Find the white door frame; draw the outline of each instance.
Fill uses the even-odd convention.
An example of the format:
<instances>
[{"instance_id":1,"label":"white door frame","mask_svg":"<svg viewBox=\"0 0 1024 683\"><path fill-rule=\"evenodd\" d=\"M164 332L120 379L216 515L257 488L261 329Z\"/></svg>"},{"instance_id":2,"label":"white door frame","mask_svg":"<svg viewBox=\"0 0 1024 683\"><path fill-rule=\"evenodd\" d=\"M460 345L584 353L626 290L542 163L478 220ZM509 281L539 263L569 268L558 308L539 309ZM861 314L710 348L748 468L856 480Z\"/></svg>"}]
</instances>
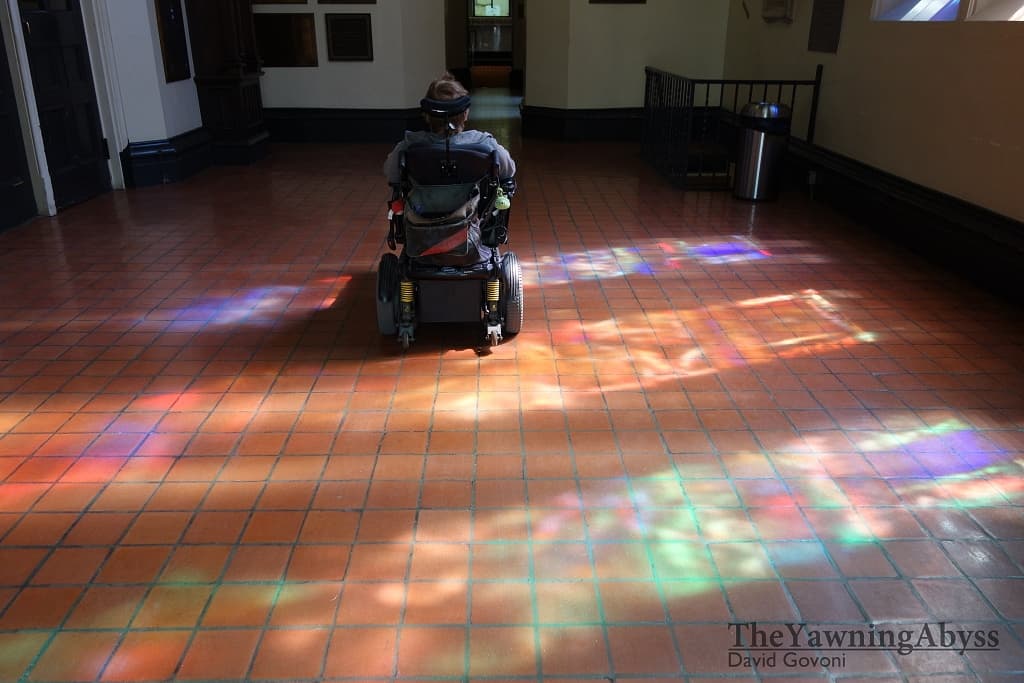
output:
<instances>
[{"instance_id":1,"label":"white door frame","mask_svg":"<svg viewBox=\"0 0 1024 683\"><path fill-rule=\"evenodd\" d=\"M125 189L124 175L119 152L127 147L129 142L120 86L117 71L117 63L110 28L108 0L81 0L84 27L103 134L107 141L112 190Z\"/></svg>"},{"instance_id":2,"label":"white door frame","mask_svg":"<svg viewBox=\"0 0 1024 683\"><path fill-rule=\"evenodd\" d=\"M45 152L24 37L23 27L17 0L7 0L0 8L0 23L8 49L13 88L18 106L31 181L39 214L53 216L57 213L49 170Z\"/></svg>"}]
</instances>

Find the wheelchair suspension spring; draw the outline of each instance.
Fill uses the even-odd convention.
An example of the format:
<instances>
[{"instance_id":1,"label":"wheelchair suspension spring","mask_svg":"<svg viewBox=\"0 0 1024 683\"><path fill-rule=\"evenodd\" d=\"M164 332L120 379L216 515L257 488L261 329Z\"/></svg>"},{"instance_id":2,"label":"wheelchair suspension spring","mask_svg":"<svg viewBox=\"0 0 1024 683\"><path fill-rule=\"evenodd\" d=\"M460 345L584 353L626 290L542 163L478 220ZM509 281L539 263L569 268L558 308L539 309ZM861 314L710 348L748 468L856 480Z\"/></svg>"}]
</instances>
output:
<instances>
[{"instance_id":1,"label":"wheelchair suspension spring","mask_svg":"<svg viewBox=\"0 0 1024 683\"><path fill-rule=\"evenodd\" d=\"M414 282L407 280L403 280L400 284L400 301L404 304L410 304L414 302Z\"/></svg>"},{"instance_id":2,"label":"wheelchair suspension spring","mask_svg":"<svg viewBox=\"0 0 1024 683\"><path fill-rule=\"evenodd\" d=\"M487 301L490 303L495 303L499 301L500 295L500 280L489 280L487 283Z\"/></svg>"}]
</instances>

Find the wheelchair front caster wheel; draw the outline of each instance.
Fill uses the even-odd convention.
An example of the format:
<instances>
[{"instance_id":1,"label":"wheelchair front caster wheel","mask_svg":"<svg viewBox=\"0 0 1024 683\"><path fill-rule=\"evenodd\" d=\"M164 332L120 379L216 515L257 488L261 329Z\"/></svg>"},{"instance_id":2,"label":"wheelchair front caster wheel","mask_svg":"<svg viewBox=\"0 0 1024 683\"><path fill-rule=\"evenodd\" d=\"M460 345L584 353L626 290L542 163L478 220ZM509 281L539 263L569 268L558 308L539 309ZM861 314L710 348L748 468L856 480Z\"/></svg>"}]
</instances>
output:
<instances>
[{"instance_id":1,"label":"wheelchair front caster wheel","mask_svg":"<svg viewBox=\"0 0 1024 683\"><path fill-rule=\"evenodd\" d=\"M502 340L501 324L487 324L486 336L491 346L497 346Z\"/></svg>"},{"instance_id":2,"label":"wheelchair front caster wheel","mask_svg":"<svg viewBox=\"0 0 1024 683\"><path fill-rule=\"evenodd\" d=\"M403 331L403 332L399 334L399 338L398 340L401 345L403 350L408 350L413 339L411 333Z\"/></svg>"}]
</instances>

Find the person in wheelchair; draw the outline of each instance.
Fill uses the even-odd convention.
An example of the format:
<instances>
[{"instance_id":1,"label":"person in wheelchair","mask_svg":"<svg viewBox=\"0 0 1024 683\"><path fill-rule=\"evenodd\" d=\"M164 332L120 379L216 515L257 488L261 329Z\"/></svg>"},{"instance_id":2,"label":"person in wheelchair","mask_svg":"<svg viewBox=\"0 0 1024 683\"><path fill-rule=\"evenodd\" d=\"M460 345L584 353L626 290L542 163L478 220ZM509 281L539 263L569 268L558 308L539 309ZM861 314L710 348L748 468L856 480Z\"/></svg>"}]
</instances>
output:
<instances>
[{"instance_id":1,"label":"person in wheelchair","mask_svg":"<svg viewBox=\"0 0 1024 683\"><path fill-rule=\"evenodd\" d=\"M402 182L400 158L403 151L412 145L438 143L448 139L452 145L481 145L496 150L499 167L499 177L504 180L512 179L516 171L516 164L507 150L489 133L477 130L465 130L468 121L470 100L468 90L451 74L446 72L443 76L429 84L424 100L457 105L452 109L464 107L460 114L449 115L448 120L424 107L423 116L430 130L423 131L407 131L403 140L396 145L386 159L383 170L389 184L394 187Z\"/></svg>"},{"instance_id":2,"label":"person in wheelchair","mask_svg":"<svg viewBox=\"0 0 1024 683\"><path fill-rule=\"evenodd\" d=\"M479 319L485 323L487 336L492 344L520 330L522 319L522 271L513 252L501 253L500 247L507 242L509 203L515 191L516 164L507 151L490 133L465 129L471 101L466 89L448 73L431 83L420 105L430 130L407 133L386 158L383 171L393 191L389 209L388 247L394 252L401 245L400 254L387 253L381 258L377 291L378 326L381 334L396 334L403 347L408 348L417 322L450 322Z\"/></svg>"}]
</instances>

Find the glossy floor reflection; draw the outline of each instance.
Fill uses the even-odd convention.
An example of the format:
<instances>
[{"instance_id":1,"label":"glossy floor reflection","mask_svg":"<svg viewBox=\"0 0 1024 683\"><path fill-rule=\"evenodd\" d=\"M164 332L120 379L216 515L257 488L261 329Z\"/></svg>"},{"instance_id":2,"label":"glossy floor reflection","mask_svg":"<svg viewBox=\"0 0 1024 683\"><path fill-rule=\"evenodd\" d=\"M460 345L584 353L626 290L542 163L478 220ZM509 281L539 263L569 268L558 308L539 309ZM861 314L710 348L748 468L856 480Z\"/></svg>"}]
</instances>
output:
<instances>
[{"instance_id":1,"label":"glossy floor reflection","mask_svg":"<svg viewBox=\"0 0 1024 683\"><path fill-rule=\"evenodd\" d=\"M467 127L489 132L515 156L521 155L522 130L520 108L523 98L511 92L508 88L494 87L479 87L472 92L472 103Z\"/></svg>"},{"instance_id":2,"label":"glossy floor reflection","mask_svg":"<svg viewBox=\"0 0 1024 683\"><path fill-rule=\"evenodd\" d=\"M524 332L488 353L475 326L424 327L408 354L375 332L374 271L383 247L386 191L377 172L388 146L276 146L272 159L248 168L214 168L180 184L110 195L0 235L0 680L692 681L723 680L1018 681L1024 673L1024 327L1019 313L795 195L756 207L721 194L681 194L647 170L631 145L579 145L513 140L521 168L511 244L524 264L527 292Z\"/></svg>"}]
</instances>

